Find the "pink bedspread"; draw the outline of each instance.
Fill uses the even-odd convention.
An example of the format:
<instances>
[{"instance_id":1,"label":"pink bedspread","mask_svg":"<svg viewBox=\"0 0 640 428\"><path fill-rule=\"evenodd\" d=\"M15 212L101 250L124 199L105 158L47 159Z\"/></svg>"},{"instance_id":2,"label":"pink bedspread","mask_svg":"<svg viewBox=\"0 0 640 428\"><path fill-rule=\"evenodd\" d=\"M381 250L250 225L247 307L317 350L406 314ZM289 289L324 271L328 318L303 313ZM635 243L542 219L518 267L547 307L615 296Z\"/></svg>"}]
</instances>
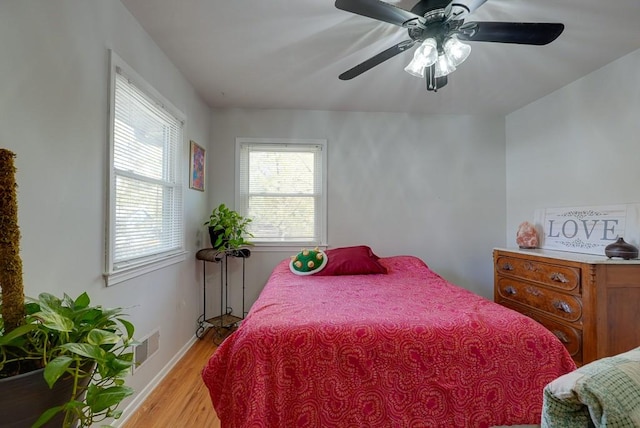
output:
<instances>
[{"instance_id":1,"label":"pink bedspread","mask_svg":"<svg viewBox=\"0 0 640 428\"><path fill-rule=\"evenodd\" d=\"M389 271L387 275L317 277L292 275L285 260L276 267L258 299L238 330L224 341L201 373L223 427L486 427L497 425L540 423L543 387L552 380L574 369L575 365L561 343L547 330L532 320L447 282L415 257L400 256L380 259Z\"/></svg>"}]
</instances>

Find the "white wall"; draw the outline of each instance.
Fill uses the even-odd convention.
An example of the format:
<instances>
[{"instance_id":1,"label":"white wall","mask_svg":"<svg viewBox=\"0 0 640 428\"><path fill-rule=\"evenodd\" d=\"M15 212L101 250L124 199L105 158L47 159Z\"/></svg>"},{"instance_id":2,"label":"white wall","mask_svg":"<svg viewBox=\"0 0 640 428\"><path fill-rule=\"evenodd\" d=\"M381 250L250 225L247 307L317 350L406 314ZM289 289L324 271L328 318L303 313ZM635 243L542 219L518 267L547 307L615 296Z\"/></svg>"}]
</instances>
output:
<instances>
[{"instance_id":1,"label":"white wall","mask_svg":"<svg viewBox=\"0 0 640 428\"><path fill-rule=\"evenodd\" d=\"M3 0L0 4L0 145L16 153L19 211L19 224L22 232L21 253L23 259L26 294L34 297L41 292L67 293L74 297L86 290L94 302L110 307L125 307L137 329L136 337L142 337L160 327L160 352L139 369L129 382L139 393L194 335L197 317L201 311L201 270L192 252L202 244L196 241L201 217L209 209L205 193L186 189L187 248L190 252L184 262L109 288L103 283L104 258L105 201L108 105L108 51L110 47L188 117L184 149L188 154L188 140L193 139L206 147L209 137L210 111L190 86L118 0ZM188 168L183 177L188 180Z\"/></svg>"},{"instance_id":2,"label":"white wall","mask_svg":"<svg viewBox=\"0 0 640 428\"><path fill-rule=\"evenodd\" d=\"M533 219L535 208L599 205L640 202L638 187L640 180L640 72L640 49L511 114L506 117L507 223L507 243L515 247L515 233L520 222ZM640 237L624 237L629 241L637 244Z\"/></svg>"},{"instance_id":3,"label":"white wall","mask_svg":"<svg viewBox=\"0 0 640 428\"><path fill-rule=\"evenodd\" d=\"M212 207L222 202L234 205L235 137L317 138L328 139L328 240L330 247L364 244L370 245L379 256L406 254L419 256L433 269L451 281L487 297L492 297L492 247L504 245L505 199L504 119L478 116L415 116L406 114L234 109L212 111L211 145L208 155L210 200ZM247 262L247 300L252 303L276 263L291 256L290 252L254 252Z\"/></svg>"}]
</instances>

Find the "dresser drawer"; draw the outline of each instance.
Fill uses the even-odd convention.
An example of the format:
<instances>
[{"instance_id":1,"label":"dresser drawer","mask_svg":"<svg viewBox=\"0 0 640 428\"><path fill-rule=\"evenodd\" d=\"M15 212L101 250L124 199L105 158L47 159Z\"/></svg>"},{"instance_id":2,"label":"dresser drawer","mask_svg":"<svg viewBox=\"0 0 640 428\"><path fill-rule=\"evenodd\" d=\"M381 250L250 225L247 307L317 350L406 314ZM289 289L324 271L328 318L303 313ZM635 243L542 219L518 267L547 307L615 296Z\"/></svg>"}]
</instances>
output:
<instances>
[{"instance_id":1,"label":"dresser drawer","mask_svg":"<svg viewBox=\"0 0 640 428\"><path fill-rule=\"evenodd\" d=\"M537 282L548 286L580 294L580 269L567 266L561 266L547 263L528 260L505 256L499 256L496 261L496 272L507 275L514 276L528 280Z\"/></svg>"},{"instance_id":2,"label":"dresser drawer","mask_svg":"<svg viewBox=\"0 0 640 428\"><path fill-rule=\"evenodd\" d=\"M534 284L506 277L498 277L496 285L498 293L501 299L508 300L537 309L550 315L564 320L570 322L581 322L582 314L582 302L580 297L556 291L546 288L539 287Z\"/></svg>"},{"instance_id":3,"label":"dresser drawer","mask_svg":"<svg viewBox=\"0 0 640 428\"><path fill-rule=\"evenodd\" d=\"M504 306L517 311L537 321L550 331L560 340L576 363L582 365L582 334L581 330L554 320L550 319L535 312L529 309L505 300L500 300L497 302Z\"/></svg>"}]
</instances>

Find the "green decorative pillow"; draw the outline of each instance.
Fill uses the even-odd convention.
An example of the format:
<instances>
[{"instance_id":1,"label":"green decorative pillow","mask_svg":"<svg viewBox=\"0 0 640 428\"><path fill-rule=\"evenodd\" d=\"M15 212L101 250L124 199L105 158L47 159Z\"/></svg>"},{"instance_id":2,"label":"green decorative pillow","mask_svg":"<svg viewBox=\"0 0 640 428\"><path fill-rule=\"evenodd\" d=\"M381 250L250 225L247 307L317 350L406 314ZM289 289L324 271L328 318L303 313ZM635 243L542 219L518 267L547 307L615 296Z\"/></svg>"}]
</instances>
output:
<instances>
[{"instance_id":1,"label":"green decorative pillow","mask_svg":"<svg viewBox=\"0 0 640 428\"><path fill-rule=\"evenodd\" d=\"M291 261L289 265L291 272L297 275L312 275L322 270L326 266L328 258L325 253L317 248L312 250L304 249L298 254L291 257Z\"/></svg>"},{"instance_id":2,"label":"green decorative pillow","mask_svg":"<svg viewBox=\"0 0 640 428\"><path fill-rule=\"evenodd\" d=\"M541 427L545 428L558 427L566 428L603 427L640 427L640 347L624 353L594 361L558 378L547 385L544 390Z\"/></svg>"}]
</instances>

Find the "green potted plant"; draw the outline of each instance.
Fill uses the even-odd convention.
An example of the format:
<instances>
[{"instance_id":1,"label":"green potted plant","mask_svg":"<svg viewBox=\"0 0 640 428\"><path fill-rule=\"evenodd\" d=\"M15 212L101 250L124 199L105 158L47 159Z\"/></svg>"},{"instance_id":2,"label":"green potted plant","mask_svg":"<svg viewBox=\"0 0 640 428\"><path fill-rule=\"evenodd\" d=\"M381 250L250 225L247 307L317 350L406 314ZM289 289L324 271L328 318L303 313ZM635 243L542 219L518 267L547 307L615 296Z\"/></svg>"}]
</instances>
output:
<instances>
[{"instance_id":1,"label":"green potted plant","mask_svg":"<svg viewBox=\"0 0 640 428\"><path fill-rule=\"evenodd\" d=\"M100 306L91 306L89 296L83 292L76 300L64 295L61 299L43 292L38 299L25 299L22 278L22 264L19 254L19 230L17 220L17 204L14 161L14 153L0 148L0 260L0 410L3 427L25 426L88 427L107 418L118 418L121 414L117 407L124 398L133 394L133 389L124 385L124 379L133 363L133 353L129 351L133 341L134 326L124 319L121 309L104 309Z\"/></svg>"},{"instance_id":2,"label":"green potted plant","mask_svg":"<svg viewBox=\"0 0 640 428\"><path fill-rule=\"evenodd\" d=\"M203 224L208 226L211 243L213 248L222 251L230 251L237 250L244 246L252 244L244 238L254 236L248 231L248 227L252 220L242 216L237 212L226 207L225 204L221 204L212 210L209 220Z\"/></svg>"}]
</instances>

